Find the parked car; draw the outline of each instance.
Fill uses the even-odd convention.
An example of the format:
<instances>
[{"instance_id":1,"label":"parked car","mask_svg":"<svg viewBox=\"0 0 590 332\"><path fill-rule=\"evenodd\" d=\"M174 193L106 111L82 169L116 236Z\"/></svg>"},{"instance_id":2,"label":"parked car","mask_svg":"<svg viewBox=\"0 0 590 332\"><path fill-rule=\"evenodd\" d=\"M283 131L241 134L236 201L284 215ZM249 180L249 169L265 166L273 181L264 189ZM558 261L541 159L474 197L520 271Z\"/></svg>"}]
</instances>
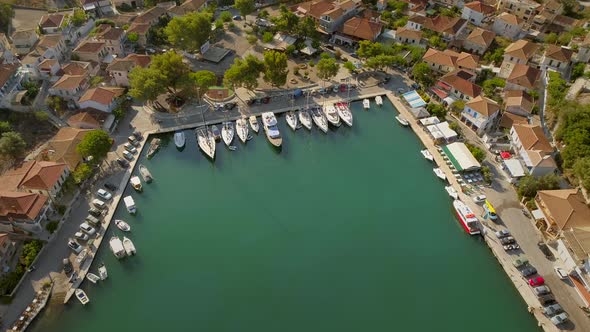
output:
<instances>
[{"instance_id":1,"label":"parked car","mask_svg":"<svg viewBox=\"0 0 590 332\"><path fill-rule=\"evenodd\" d=\"M139 142L136 137L132 135L128 137L128 142L135 147L138 147L140 143Z\"/></svg>"},{"instance_id":2,"label":"parked car","mask_svg":"<svg viewBox=\"0 0 590 332\"><path fill-rule=\"evenodd\" d=\"M528 281L530 286L540 286L544 285L545 282L543 277L539 276L539 277L532 278Z\"/></svg>"},{"instance_id":3,"label":"parked car","mask_svg":"<svg viewBox=\"0 0 590 332\"><path fill-rule=\"evenodd\" d=\"M92 205L99 209L105 209L107 206L105 202L99 199L95 199L92 201Z\"/></svg>"},{"instance_id":4,"label":"parked car","mask_svg":"<svg viewBox=\"0 0 590 332\"><path fill-rule=\"evenodd\" d=\"M532 267L533 266L529 266L521 270L521 275L524 277L528 277L533 275L537 273L537 272L536 268Z\"/></svg>"},{"instance_id":5,"label":"parked car","mask_svg":"<svg viewBox=\"0 0 590 332\"><path fill-rule=\"evenodd\" d=\"M550 318L551 322L556 325L558 325L568 321L569 317L568 317L567 313L563 312Z\"/></svg>"},{"instance_id":6,"label":"parked car","mask_svg":"<svg viewBox=\"0 0 590 332\"><path fill-rule=\"evenodd\" d=\"M77 231L74 236L78 239L84 241L88 240L89 238L88 234L85 233L81 231Z\"/></svg>"},{"instance_id":7,"label":"parked car","mask_svg":"<svg viewBox=\"0 0 590 332\"><path fill-rule=\"evenodd\" d=\"M354 53L350 53L350 56L353 58L358 59L359 58L357 54L353 52Z\"/></svg>"},{"instance_id":8,"label":"parked car","mask_svg":"<svg viewBox=\"0 0 590 332\"><path fill-rule=\"evenodd\" d=\"M111 183L107 182L104 185L105 188L109 190L113 191L117 190L118 187L115 185Z\"/></svg>"},{"instance_id":9,"label":"parked car","mask_svg":"<svg viewBox=\"0 0 590 332\"><path fill-rule=\"evenodd\" d=\"M88 211L90 215L96 217L100 217L102 214L102 212L98 209L94 207L91 207Z\"/></svg>"},{"instance_id":10,"label":"parked car","mask_svg":"<svg viewBox=\"0 0 590 332\"><path fill-rule=\"evenodd\" d=\"M517 241L511 236L506 236L508 237L501 238L500 241L502 245L506 245L515 243Z\"/></svg>"},{"instance_id":11,"label":"parked car","mask_svg":"<svg viewBox=\"0 0 590 332\"><path fill-rule=\"evenodd\" d=\"M123 156L126 160L131 161L133 161L134 158L133 154L132 154L128 151L124 150L123 152Z\"/></svg>"},{"instance_id":12,"label":"parked car","mask_svg":"<svg viewBox=\"0 0 590 332\"><path fill-rule=\"evenodd\" d=\"M142 141L143 140L143 136L141 132L137 131L135 131L131 134L139 141Z\"/></svg>"},{"instance_id":13,"label":"parked car","mask_svg":"<svg viewBox=\"0 0 590 332\"><path fill-rule=\"evenodd\" d=\"M118 158L117 157L116 162L123 168L128 168L130 165L128 161L124 159Z\"/></svg>"},{"instance_id":14,"label":"parked car","mask_svg":"<svg viewBox=\"0 0 590 332\"><path fill-rule=\"evenodd\" d=\"M482 203L487 199L486 195L479 195L475 197L474 196L473 201L476 203Z\"/></svg>"},{"instance_id":15,"label":"parked car","mask_svg":"<svg viewBox=\"0 0 590 332\"><path fill-rule=\"evenodd\" d=\"M543 307L543 313L548 316L552 316L559 313L563 312L563 309L560 304L556 303L555 304L551 304L547 306Z\"/></svg>"},{"instance_id":16,"label":"parked car","mask_svg":"<svg viewBox=\"0 0 590 332\"><path fill-rule=\"evenodd\" d=\"M551 293L551 291L549 287L545 285L540 286L534 287L533 286L533 290L536 295L539 296L545 295Z\"/></svg>"},{"instance_id":17,"label":"parked car","mask_svg":"<svg viewBox=\"0 0 590 332\"><path fill-rule=\"evenodd\" d=\"M421 85L417 83L412 83L411 86L413 89L418 90L422 87L419 86Z\"/></svg>"},{"instance_id":18,"label":"parked car","mask_svg":"<svg viewBox=\"0 0 590 332\"><path fill-rule=\"evenodd\" d=\"M559 267L555 267L554 269L556 273L560 279L564 280L568 279L568 274L564 269Z\"/></svg>"},{"instance_id":19,"label":"parked car","mask_svg":"<svg viewBox=\"0 0 590 332\"><path fill-rule=\"evenodd\" d=\"M68 247L77 254L78 252L79 254L82 250L82 246L76 241L72 239L69 239L68 243Z\"/></svg>"},{"instance_id":20,"label":"parked car","mask_svg":"<svg viewBox=\"0 0 590 332\"><path fill-rule=\"evenodd\" d=\"M546 305L555 303L555 298L553 294L544 294L546 295L538 296L538 299L542 305Z\"/></svg>"},{"instance_id":21,"label":"parked car","mask_svg":"<svg viewBox=\"0 0 590 332\"><path fill-rule=\"evenodd\" d=\"M94 235L96 232L95 228L94 228L87 223L85 222L80 225L80 229L89 235Z\"/></svg>"},{"instance_id":22,"label":"parked car","mask_svg":"<svg viewBox=\"0 0 590 332\"><path fill-rule=\"evenodd\" d=\"M68 258L64 258L62 261L63 269L66 274L68 274L72 272L73 271L73 267L69 259Z\"/></svg>"},{"instance_id":23,"label":"parked car","mask_svg":"<svg viewBox=\"0 0 590 332\"><path fill-rule=\"evenodd\" d=\"M520 267L528 264L528 259L524 257L522 257L515 259L513 262L513 266L517 268L521 268Z\"/></svg>"},{"instance_id":24,"label":"parked car","mask_svg":"<svg viewBox=\"0 0 590 332\"><path fill-rule=\"evenodd\" d=\"M234 15L232 18L233 20L237 20L238 21L242 19L243 18L239 15Z\"/></svg>"},{"instance_id":25,"label":"parked car","mask_svg":"<svg viewBox=\"0 0 590 332\"><path fill-rule=\"evenodd\" d=\"M129 143L126 143L123 145L125 150L133 154L135 154L137 153L137 149Z\"/></svg>"},{"instance_id":26,"label":"parked car","mask_svg":"<svg viewBox=\"0 0 590 332\"><path fill-rule=\"evenodd\" d=\"M545 257L549 259L553 257L553 254L547 245L543 242L539 242L538 245L539 249L544 253Z\"/></svg>"},{"instance_id":27,"label":"parked car","mask_svg":"<svg viewBox=\"0 0 590 332\"><path fill-rule=\"evenodd\" d=\"M85 218L85 222L87 222L94 226L96 226L100 224L100 220L95 217L91 215L89 215Z\"/></svg>"},{"instance_id":28,"label":"parked car","mask_svg":"<svg viewBox=\"0 0 590 332\"><path fill-rule=\"evenodd\" d=\"M112 196L109 192L103 189L99 189L97 192L97 195L101 198L107 201L111 200Z\"/></svg>"},{"instance_id":29,"label":"parked car","mask_svg":"<svg viewBox=\"0 0 590 332\"><path fill-rule=\"evenodd\" d=\"M510 232L506 229L502 229L502 230L495 232L496 237L500 239L505 238L509 236L510 236Z\"/></svg>"}]
</instances>

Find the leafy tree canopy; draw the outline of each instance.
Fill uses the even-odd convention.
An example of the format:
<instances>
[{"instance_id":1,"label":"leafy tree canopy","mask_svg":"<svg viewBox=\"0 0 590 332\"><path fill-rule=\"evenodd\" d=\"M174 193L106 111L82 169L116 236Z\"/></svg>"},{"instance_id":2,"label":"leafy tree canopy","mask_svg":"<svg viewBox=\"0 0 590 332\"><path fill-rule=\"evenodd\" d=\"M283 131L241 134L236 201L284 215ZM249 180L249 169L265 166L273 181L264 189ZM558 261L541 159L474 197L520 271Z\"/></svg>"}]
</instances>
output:
<instances>
[{"instance_id":1,"label":"leafy tree canopy","mask_svg":"<svg viewBox=\"0 0 590 332\"><path fill-rule=\"evenodd\" d=\"M415 65L414 66L412 70L413 78L424 87L424 88L429 87L433 84L434 80L432 72L432 69L426 63L422 62Z\"/></svg>"},{"instance_id":2,"label":"leafy tree canopy","mask_svg":"<svg viewBox=\"0 0 590 332\"><path fill-rule=\"evenodd\" d=\"M270 51L264 52L264 74L263 79L268 82L272 85L277 87L285 84L287 79L288 71L287 57L284 53L276 51Z\"/></svg>"},{"instance_id":3,"label":"leafy tree canopy","mask_svg":"<svg viewBox=\"0 0 590 332\"><path fill-rule=\"evenodd\" d=\"M206 43L209 39L211 34L211 27L212 15L205 12L191 12L183 16L173 18L168 24L164 30L164 32L169 42L176 47L188 51L198 51L202 45Z\"/></svg>"},{"instance_id":4,"label":"leafy tree canopy","mask_svg":"<svg viewBox=\"0 0 590 332\"><path fill-rule=\"evenodd\" d=\"M256 9L255 4L255 0L235 0L234 7L239 11L242 16L246 19L246 16L252 13Z\"/></svg>"},{"instance_id":5,"label":"leafy tree canopy","mask_svg":"<svg viewBox=\"0 0 590 332\"><path fill-rule=\"evenodd\" d=\"M559 189L559 177L554 174L549 174L541 177L537 177L530 175L526 175L520 179L518 185L517 192L520 197L524 197L529 199L535 197L537 191L542 190L550 190Z\"/></svg>"},{"instance_id":6,"label":"leafy tree canopy","mask_svg":"<svg viewBox=\"0 0 590 332\"><path fill-rule=\"evenodd\" d=\"M317 76L321 79L325 81L329 80L337 75L340 66L339 65L334 58L322 58L317 64Z\"/></svg>"},{"instance_id":7,"label":"leafy tree canopy","mask_svg":"<svg viewBox=\"0 0 590 332\"><path fill-rule=\"evenodd\" d=\"M8 131L10 132L5 132L1 134L0 141L0 155L9 156L7 157L15 158L22 157L24 154L26 146L26 142L23 139L19 133Z\"/></svg>"},{"instance_id":8,"label":"leafy tree canopy","mask_svg":"<svg viewBox=\"0 0 590 332\"><path fill-rule=\"evenodd\" d=\"M0 5L0 31L6 33L11 23L11 21L15 14L13 7L11 4L3 3L1 4Z\"/></svg>"},{"instance_id":9,"label":"leafy tree canopy","mask_svg":"<svg viewBox=\"0 0 590 332\"><path fill-rule=\"evenodd\" d=\"M102 130L92 130L86 134L76 148L77 151L81 156L86 157L92 156L94 161L98 162L104 158L107 154L110 149L112 144L112 140L106 132Z\"/></svg>"},{"instance_id":10,"label":"leafy tree canopy","mask_svg":"<svg viewBox=\"0 0 590 332\"><path fill-rule=\"evenodd\" d=\"M243 87L249 90L255 89L258 85L258 79L261 73L264 69L264 62L249 54L244 60L236 58L228 70L227 69L224 75L224 85L234 88L239 87Z\"/></svg>"},{"instance_id":11,"label":"leafy tree canopy","mask_svg":"<svg viewBox=\"0 0 590 332\"><path fill-rule=\"evenodd\" d=\"M152 101L156 100L158 96L166 91L166 86L164 83L165 78L158 70L149 68L138 67L133 68L129 75L130 88L129 93L132 97L145 101Z\"/></svg>"},{"instance_id":12,"label":"leafy tree canopy","mask_svg":"<svg viewBox=\"0 0 590 332\"><path fill-rule=\"evenodd\" d=\"M190 73L189 76L194 82L195 87L197 87L199 96L201 96L208 91L209 87L214 85L217 81L217 77L216 77L215 73L205 70L194 72L195 73Z\"/></svg>"}]
</instances>

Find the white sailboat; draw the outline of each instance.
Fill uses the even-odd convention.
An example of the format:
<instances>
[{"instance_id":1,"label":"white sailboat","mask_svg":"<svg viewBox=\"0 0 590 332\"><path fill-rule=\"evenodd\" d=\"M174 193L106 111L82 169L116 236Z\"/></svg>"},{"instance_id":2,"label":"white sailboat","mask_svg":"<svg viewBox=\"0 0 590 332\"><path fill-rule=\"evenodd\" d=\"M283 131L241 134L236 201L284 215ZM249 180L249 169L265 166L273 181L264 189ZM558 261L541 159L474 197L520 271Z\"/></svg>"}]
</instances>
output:
<instances>
[{"instance_id":1,"label":"white sailboat","mask_svg":"<svg viewBox=\"0 0 590 332\"><path fill-rule=\"evenodd\" d=\"M458 194L454 187L449 185L450 186L445 186L445 189L451 198L456 199L458 199Z\"/></svg>"},{"instance_id":2,"label":"white sailboat","mask_svg":"<svg viewBox=\"0 0 590 332\"><path fill-rule=\"evenodd\" d=\"M76 298L84 305L90 302L90 301L86 294L83 290L78 288L75 291Z\"/></svg>"},{"instance_id":3,"label":"white sailboat","mask_svg":"<svg viewBox=\"0 0 590 332\"><path fill-rule=\"evenodd\" d=\"M348 103L337 103L336 106L337 111L339 116L345 124L351 127L353 123L353 117L351 112L347 104Z\"/></svg>"},{"instance_id":4,"label":"white sailboat","mask_svg":"<svg viewBox=\"0 0 590 332\"><path fill-rule=\"evenodd\" d=\"M204 126L202 126L195 129L195 131L199 148L211 159L215 159L215 149L216 143L214 138L210 131Z\"/></svg>"},{"instance_id":5,"label":"white sailboat","mask_svg":"<svg viewBox=\"0 0 590 332\"><path fill-rule=\"evenodd\" d=\"M266 112L262 114L263 129L264 128L266 135L271 144L279 148L282 144L282 137L277 126L277 122L276 117L273 112Z\"/></svg>"},{"instance_id":6,"label":"white sailboat","mask_svg":"<svg viewBox=\"0 0 590 332\"><path fill-rule=\"evenodd\" d=\"M99 276L98 276L94 274L89 272L88 274L87 272L86 279L87 279L93 283L95 284L100 280Z\"/></svg>"},{"instance_id":7,"label":"white sailboat","mask_svg":"<svg viewBox=\"0 0 590 332\"><path fill-rule=\"evenodd\" d=\"M298 125L298 121L297 117L293 111L288 111L286 114L286 119L287 123L292 130L297 130Z\"/></svg>"},{"instance_id":8,"label":"white sailboat","mask_svg":"<svg viewBox=\"0 0 590 332\"><path fill-rule=\"evenodd\" d=\"M249 117L249 122L252 129L255 133L258 133L259 131L259 124L257 119L256 116L253 115Z\"/></svg>"},{"instance_id":9,"label":"white sailboat","mask_svg":"<svg viewBox=\"0 0 590 332\"><path fill-rule=\"evenodd\" d=\"M125 251L128 256L131 256L136 254L136 249L133 243L129 238L125 237L123 237L123 241L122 243Z\"/></svg>"},{"instance_id":10,"label":"white sailboat","mask_svg":"<svg viewBox=\"0 0 590 332\"><path fill-rule=\"evenodd\" d=\"M103 264L105 263L101 263L101 264L98 269L98 272L101 280L104 280L108 278L108 273L105 265Z\"/></svg>"},{"instance_id":11,"label":"white sailboat","mask_svg":"<svg viewBox=\"0 0 590 332\"><path fill-rule=\"evenodd\" d=\"M434 159L432 155L429 151L428 149L424 149L420 151L422 152L421 153L424 157L426 159L430 161L433 161Z\"/></svg>"},{"instance_id":12,"label":"white sailboat","mask_svg":"<svg viewBox=\"0 0 590 332\"><path fill-rule=\"evenodd\" d=\"M248 126L247 122L245 118L241 118L241 119L236 120L236 129L237 135L242 142L242 143L246 143L248 136Z\"/></svg>"},{"instance_id":13,"label":"white sailboat","mask_svg":"<svg viewBox=\"0 0 590 332\"><path fill-rule=\"evenodd\" d=\"M369 99L364 99L363 102L363 108L366 110L370 109L370 103Z\"/></svg>"},{"instance_id":14,"label":"white sailboat","mask_svg":"<svg viewBox=\"0 0 590 332\"><path fill-rule=\"evenodd\" d=\"M382 106L383 102L383 100L381 96L376 96L375 98L375 102L378 106Z\"/></svg>"},{"instance_id":15,"label":"white sailboat","mask_svg":"<svg viewBox=\"0 0 590 332\"><path fill-rule=\"evenodd\" d=\"M177 131L174 135L174 141L177 148L180 149L184 147L185 145L186 140L185 135L183 131Z\"/></svg>"},{"instance_id":16,"label":"white sailboat","mask_svg":"<svg viewBox=\"0 0 590 332\"><path fill-rule=\"evenodd\" d=\"M314 123L325 133L327 133L328 129L328 123L326 118L324 114L320 109L319 107L315 107L311 109L311 115Z\"/></svg>"},{"instance_id":17,"label":"white sailboat","mask_svg":"<svg viewBox=\"0 0 590 332\"><path fill-rule=\"evenodd\" d=\"M224 142L228 147L232 145L231 144L234 138L235 130L234 132L234 127L232 122L224 122L222 128L221 134Z\"/></svg>"},{"instance_id":18,"label":"white sailboat","mask_svg":"<svg viewBox=\"0 0 590 332\"><path fill-rule=\"evenodd\" d=\"M298 115L299 119L303 126L310 130L312 129L312 121L311 116L308 111L309 110L304 109L304 110L299 111Z\"/></svg>"},{"instance_id":19,"label":"white sailboat","mask_svg":"<svg viewBox=\"0 0 590 332\"><path fill-rule=\"evenodd\" d=\"M341 126L341 121L338 112L334 106L335 105L327 105L323 107L323 110L329 123L337 127Z\"/></svg>"},{"instance_id":20,"label":"white sailboat","mask_svg":"<svg viewBox=\"0 0 590 332\"><path fill-rule=\"evenodd\" d=\"M446 176L444 172L443 173L442 169L438 168L433 168L433 170L437 177L438 177L443 180L446 180Z\"/></svg>"}]
</instances>

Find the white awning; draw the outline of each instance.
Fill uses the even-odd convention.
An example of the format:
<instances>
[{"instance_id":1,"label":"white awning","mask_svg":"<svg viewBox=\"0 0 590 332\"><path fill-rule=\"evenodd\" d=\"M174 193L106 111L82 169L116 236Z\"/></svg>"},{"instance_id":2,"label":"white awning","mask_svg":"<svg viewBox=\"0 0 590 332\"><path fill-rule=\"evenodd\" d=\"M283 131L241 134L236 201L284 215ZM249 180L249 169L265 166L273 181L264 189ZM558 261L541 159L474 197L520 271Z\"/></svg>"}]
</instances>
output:
<instances>
[{"instance_id":1,"label":"white awning","mask_svg":"<svg viewBox=\"0 0 590 332\"><path fill-rule=\"evenodd\" d=\"M525 171L522 166L519 160L515 159L507 159L509 160L504 160L503 162L510 176L514 178L519 178L525 176Z\"/></svg>"},{"instance_id":2,"label":"white awning","mask_svg":"<svg viewBox=\"0 0 590 332\"><path fill-rule=\"evenodd\" d=\"M436 124L441 122L440 121L437 117L427 117L429 118L420 119L420 123L425 126Z\"/></svg>"},{"instance_id":3,"label":"white awning","mask_svg":"<svg viewBox=\"0 0 590 332\"><path fill-rule=\"evenodd\" d=\"M458 171L470 171L477 170L481 168L480 164L471 153L464 143L460 142L456 142L443 146L443 150L446 153L450 160Z\"/></svg>"}]
</instances>

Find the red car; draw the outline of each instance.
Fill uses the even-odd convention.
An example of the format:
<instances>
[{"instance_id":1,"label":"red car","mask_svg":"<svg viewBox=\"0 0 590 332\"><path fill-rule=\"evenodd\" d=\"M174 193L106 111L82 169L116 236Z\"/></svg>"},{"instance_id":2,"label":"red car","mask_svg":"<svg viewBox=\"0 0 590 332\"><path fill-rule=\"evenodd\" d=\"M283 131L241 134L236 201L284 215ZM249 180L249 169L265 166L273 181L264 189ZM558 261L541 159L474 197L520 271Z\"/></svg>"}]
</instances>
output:
<instances>
[{"instance_id":1,"label":"red car","mask_svg":"<svg viewBox=\"0 0 590 332\"><path fill-rule=\"evenodd\" d=\"M529 285L532 286L539 286L544 285L544 278L542 277L537 277L529 279Z\"/></svg>"}]
</instances>

